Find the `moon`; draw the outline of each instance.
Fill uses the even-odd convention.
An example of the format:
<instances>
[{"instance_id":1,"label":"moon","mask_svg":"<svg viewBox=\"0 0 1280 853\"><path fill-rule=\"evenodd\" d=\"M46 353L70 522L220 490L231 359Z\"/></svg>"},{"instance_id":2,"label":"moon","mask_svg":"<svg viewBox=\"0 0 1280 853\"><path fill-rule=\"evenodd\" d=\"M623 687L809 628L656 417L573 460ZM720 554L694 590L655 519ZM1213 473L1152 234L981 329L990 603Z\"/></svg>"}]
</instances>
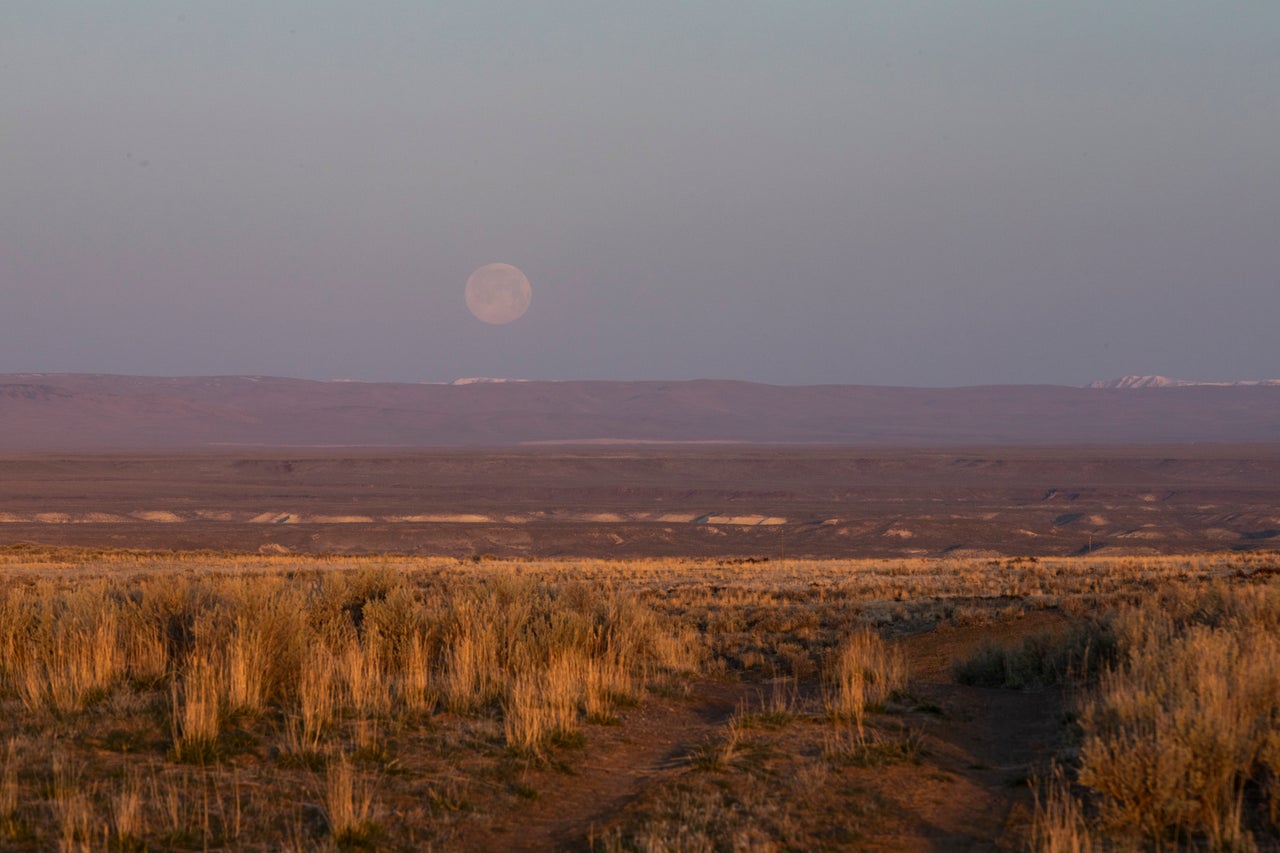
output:
<instances>
[{"instance_id":1,"label":"moon","mask_svg":"<svg viewBox=\"0 0 1280 853\"><path fill-rule=\"evenodd\" d=\"M466 281L465 296L467 307L476 318L484 322L497 325L507 324L521 317L529 308L532 293L529 281L522 271L512 265L503 263L490 263L474 271Z\"/></svg>"}]
</instances>

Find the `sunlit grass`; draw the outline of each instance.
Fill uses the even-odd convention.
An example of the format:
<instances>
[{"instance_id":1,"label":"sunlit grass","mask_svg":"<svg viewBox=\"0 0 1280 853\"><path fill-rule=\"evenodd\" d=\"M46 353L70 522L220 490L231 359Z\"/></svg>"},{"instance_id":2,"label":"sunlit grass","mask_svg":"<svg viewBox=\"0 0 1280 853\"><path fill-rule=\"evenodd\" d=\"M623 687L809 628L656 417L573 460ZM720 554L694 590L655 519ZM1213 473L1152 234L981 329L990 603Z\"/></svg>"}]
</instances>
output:
<instances>
[{"instance_id":1,"label":"sunlit grass","mask_svg":"<svg viewBox=\"0 0 1280 853\"><path fill-rule=\"evenodd\" d=\"M689 789L670 814L695 820L699 840L741 830L732 797L767 790L753 749L781 729L812 726L815 751L798 759L814 779L845 768L915 761L920 739L883 724L884 714L902 713L909 666L897 637L938 627L995 624L1021 613L1053 609L1082 630L990 647L982 663L994 683L1035 688L1044 683L1091 685L1077 710L1082 742L1041 804L1037 836L1079 850L1076 838L1241 845L1274 830L1280 806L1280 701L1280 620L1275 589L1249 580L1275 558L1260 554L1108 560L879 560L756 562L669 559L465 561L394 556L320 557L3 548L0 559L0 844L29 849L200 849L432 844L442 849L501 792L533 790L502 775L590 760L591 732L610 731L656 696L678 703L691 683L730 680L772 686L772 692L739 712L689 760L723 780L725 791ZM772 825L799 846L805 823L785 806ZM679 840L679 821L670 815L634 838ZM1104 627L1108 653L1097 653Z\"/></svg>"}]
</instances>

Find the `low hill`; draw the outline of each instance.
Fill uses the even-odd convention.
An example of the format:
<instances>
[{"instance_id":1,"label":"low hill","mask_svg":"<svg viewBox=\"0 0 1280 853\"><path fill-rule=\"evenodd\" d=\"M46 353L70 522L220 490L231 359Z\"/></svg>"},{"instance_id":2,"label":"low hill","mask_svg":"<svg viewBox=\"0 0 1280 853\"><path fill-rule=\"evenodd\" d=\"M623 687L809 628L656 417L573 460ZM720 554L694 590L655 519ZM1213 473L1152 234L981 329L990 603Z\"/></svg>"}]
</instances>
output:
<instances>
[{"instance_id":1,"label":"low hill","mask_svg":"<svg viewBox=\"0 0 1280 853\"><path fill-rule=\"evenodd\" d=\"M1264 385L1086 388L1055 386L992 386L938 389L865 386L776 386L720 380L627 382L591 381L438 384L327 382L265 377L145 377L73 374L0 374L0 452L179 449L225 446L388 446L411 447L498 446L537 443L681 442L826 443L877 446L1280 442L1280 387Z\"/></svg>"}]
</instances>

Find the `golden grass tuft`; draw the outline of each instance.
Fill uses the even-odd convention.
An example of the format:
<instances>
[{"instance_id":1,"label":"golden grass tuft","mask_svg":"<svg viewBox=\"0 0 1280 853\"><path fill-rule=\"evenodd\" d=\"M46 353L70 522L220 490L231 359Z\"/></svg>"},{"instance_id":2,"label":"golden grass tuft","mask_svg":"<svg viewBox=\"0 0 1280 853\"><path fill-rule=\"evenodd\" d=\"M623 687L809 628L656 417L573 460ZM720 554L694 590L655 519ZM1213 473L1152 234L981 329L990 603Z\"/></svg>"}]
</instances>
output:
<instances>
[{"instance_id":1,"label":"golden grass tuft","mask_svg":"<svg viewBox=\"0 0 1280 853\"><path fill-rule=\"evenodd\" d=\"M323 734L334 720L337 700L336 690L337 680L337 661L329 650L322 645L313 648L304 665L299 678L298 701L298 719L300 723L300 736L299 747L308 751L316 750Z\"/></svg>"},{"instance_id":2,"label":"golden grass tuft","mask_svg":"<svg viewBox=\"0 0 1280 853\"><path fill-rule=\"evenodd\" d=\"M408 639L405 646L403 667L399 684L400 699L406 709L412 713L421 713L428 712L435 706L438 694L436 682L432 672L432 653L428 638L421 632L415 632Z\"/></svg>"},{"instance_id":3,"label":"golden grass tuft","mask_svg":"<svg viewBox=\"0 0 1280 853\"><path fill-rule=\"evenodd\" d=\"M373 786L358 776L349 758L342 752L329 761L325 772L322 796L322 807L329 833L333 841L339 845L350 845L367 841L376 829L373 819Z\"/></svg>"},{"instance_id":4,"label":"golden grass tuft","mask_svg":"<svg viewBox=\"0 0 1280 853\"><path fill-rule=\"evenodd\" d=\"M545 668L516 676L503 703L504 733L508 744L519 751L537 753L547 743L554 739L567 737L577 730L578 705L586 684L586 673L583 661L575 656L563 655Z\"/></svg>"},{"instance_id":5,"label":"golden grass tuft","mask_svg":"<svg viewBox=\"0 0 1280 853\"><path fill-rule=\"evenodd\" d=\"M362 717L384 713L390 708L392 698L389 683L380 654L379 643L373 635L363 643L353 640L347 643L336 658L339 679L342 689L342 703L358 716Z\"/></svg>"},{"instance_id":6,"label":"golden grass tuft","mask_svg":"<svg viewBox=\"0 0 1280 853\"><path fill-rule=\"evenodd\" d=\"M12 667L12 676L18 692L27 708L34 711L45 707L60 715L69 714L106 695L108 688L124 674L125 655L120 641L119 618L116 609L97 608L81 594L70 598L67 611L60 619L47 612L44 623L35 628L35 642L15 651Z\"/></svg>"},{"instance_id":7,"label":"golden grass tuft","mask_svg":"<svg viewBox=\"0 0 1280 853\"><path fill-rule=\"evenodd\" d=\"M257 714L264 710L267 697L267 676L271 651L264 632L247 618L242 615L237 617L226 650L227 674L226 704L229 711Z\"/></svg>"},{"instance_id":8,"label":"golden grass tuft","mask_svg":"<svg viewBox=\"0 0 1280 853\"><path fill-rule=\"evenodd\" d=\"M220 661L207 653L193 653L187 662L180 679L175 677L171 687L172 709L172 724L175 754L180 760L203 763L213 758L222 715L220 694L223 683Z\"/></svg>"},{"instance_id":9,"label":"golden grass tuft","mask_svg":"<svg viewBox=\"0 0 1280 853\"><path fill-rule=\"evenodd\" d=\"M1030 847L1039 853L1092 853L1100 848L1094 839L1080 804L1075 798L1061 766L1054 764L1048 776L1033 788L1035 796Z\"/></svg>"},{"instance_id":10,"label":"golden grass tuft","mask_svg":"<svg viewBox=\"0 0 1280 853\"><path fill-rule=\"evenodd\" d=\"M468 628L457 630L446 642L441 688L445 707L456 713L467 713L477 709L499 695L499 687L495 677L498 672L497 641L496 631L483 624L472 624Z\"/></svg>"},{"instance_id":11,"label":"golden grass tuft","mask_svg":"<svg viewBox=\"0 0 1280 853\"><path fill-rule=\"evenodd\" d=\"M141 780L136 774L130 774L125 777L120 786L111 796L111 817L117 845L120 849L142 849L148 831L145 794Z\"/></svg>"},{"instance_id":12,"label":"golden grass tuft","mask_svg":"<svg viewBox=\"0 0 1280 853\"><path fill-rule=\"evenodd\" d=\"M10 738L7 743L2 765L0 765L0 836L11 837L16 835L19 828L18 810L22 797L22 790L19 779L18 739Z\"/></svg>"},{"instance_id":13,"label":"golden grass tuft","mask_svg":"<svg viewBox=\"0 0 1280 853\"><path fill-rule=\"evenodd\" d=\"M889 646L871 630L861 629L853 632L833 655L826 672L825 706L830 716L839 721L850 721L860 731L867 710L883 705L893 692L905 689L907 681L907 669L905 657L899 650Z\"/></svg>"},{"instance_id":14,"label":"golden grass tuft","mask_svg":"<svg viewBox=\"0 0 1280 853\"><path fill-rule=\"evenodd\" d=\"M61 852L89 853L94 836L98 835L98 821L90 795L82 788L81 773L68 756L61 752L55 752L53 759L53 776L50 803L58 830L58 847Z\"/></svg>"}]
</instances>

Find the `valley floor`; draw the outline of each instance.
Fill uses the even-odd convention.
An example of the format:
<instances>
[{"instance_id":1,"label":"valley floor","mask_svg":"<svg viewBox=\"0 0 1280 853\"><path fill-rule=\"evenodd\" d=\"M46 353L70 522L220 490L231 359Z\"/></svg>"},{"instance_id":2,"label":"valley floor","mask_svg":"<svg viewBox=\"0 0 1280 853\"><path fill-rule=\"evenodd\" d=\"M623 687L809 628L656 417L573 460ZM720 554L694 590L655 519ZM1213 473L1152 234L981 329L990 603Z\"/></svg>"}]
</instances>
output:
<instances>
[{"instance_id":1,"label":"valley floor","mask_svg":"<svg viewBox=\"0 0 1280 853\"><path fill-rule=\"evenodd\" d=\"M1280 445L1153 445L1128 447L1003 447L912 449L829 447L689 446L560 447L422 451L342 449L250 450L139 454L0 456L0 542L89 547L203 549L319 554L398 553L468 557L850 557L1124 556L1266 549L1280 540Z\"/></svg>"}]
</instances>

